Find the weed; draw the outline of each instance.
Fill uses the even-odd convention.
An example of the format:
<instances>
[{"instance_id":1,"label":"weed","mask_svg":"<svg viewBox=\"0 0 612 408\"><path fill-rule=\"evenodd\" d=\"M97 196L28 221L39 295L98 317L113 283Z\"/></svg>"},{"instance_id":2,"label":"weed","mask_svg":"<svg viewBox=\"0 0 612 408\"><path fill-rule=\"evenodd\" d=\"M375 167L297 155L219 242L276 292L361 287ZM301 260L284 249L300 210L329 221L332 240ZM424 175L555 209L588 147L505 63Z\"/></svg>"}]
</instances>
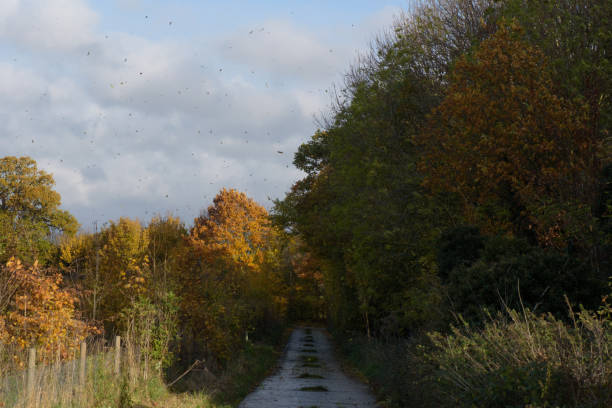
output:
<instances>
[{"instance_id":1,"label":"weed","mask_svg":"<svg viewBox=\"0 0 612 408\"><path fill-rule=\"evenodd\" d=\"M133 404L132 397L130 390L129 380L128 380L127 376L123 376L121 384L119 397L118 402L118 408L133 408Z\"/></svg>"}]
</instances>

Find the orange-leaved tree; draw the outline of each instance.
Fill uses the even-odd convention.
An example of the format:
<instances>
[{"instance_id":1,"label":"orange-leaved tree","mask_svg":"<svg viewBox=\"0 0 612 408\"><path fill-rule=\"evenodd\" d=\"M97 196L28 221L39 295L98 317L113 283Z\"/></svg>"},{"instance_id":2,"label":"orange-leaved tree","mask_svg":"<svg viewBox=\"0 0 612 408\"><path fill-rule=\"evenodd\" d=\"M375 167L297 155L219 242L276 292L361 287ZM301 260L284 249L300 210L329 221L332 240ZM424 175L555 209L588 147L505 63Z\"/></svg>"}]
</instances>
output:
<instances>
[{"instance_id":1,"label":"orange-leaved tree","mask_svg":"<svg viewBox=\"0 0 612 408\"><path fill-rule=\"evenodd\" d=\"M29 347L37 347L39 361L51 361L72 356L82 340L96 330L77 318L76 304L77 298L72 292L61 287L62 279L60 274L52 271L40 268L37 263L27 267L13 257L0 272L4 275L11 275L16 283L16 289L9 304L4 316L0 316L0 336L5 343L13 346L18 350L24 350ZM18 363L23 364L23 356L18 353L14 355Z\"/></svg>"},{"instance_id":2,"label":"orange-leaved tree","mask_svg":"<svg viewBox=\"0 0 612 408\"><path fill-rule=\"evenodd\" d=\"M271 225L266 209L237 190L224 188L216 196L206 215L197 218L191 235L193 243L201 250L203 255L211 259L216 259L220 258L233 264L243 271L259 271L264 263L269 250L274 231Z\"/></svg>"},{"instance_id":3,"label":"orange-leaved tree","mask_svg":"<svg viewBox=\"0 0 612 408\"><path fill-rule=\"evenodd\" d=\"M589 220L584 218L594 194L598 168L597 155L598 144L586 123L588 117L586 108L556 95L547 61L543 53L523 39L522 30L514 23L502 22L497 32L482 43L476 51L459 59L451 76L449 90L441 105L433 111L428 125L420 137L425 150L420 168L426 173L425 184L435 191L452 191L462 199L467 221L478 225L488 232L534 236L541 244L563 246L565 238L578 226L588 224Z\"/></svg>"},{"instance_id":4,"label":"orange-leaved tree","mask_svg":"<svg viewBox=\"0 0 612 408\"><path fill-rule=\"evenodd\" d=\"M256 331L274 318L279 319L284 312L285 301L277 267L278 251L277 232L271 225L266 209L242 193L231 189L222 189L206 213L196 219L189 240L192 249L190 258L186 266L184 285L182 292L183 310L188 316L194 336L205 343L212 355L225 360L235 351L248 331Z\"/></svg>"}]
</instances>

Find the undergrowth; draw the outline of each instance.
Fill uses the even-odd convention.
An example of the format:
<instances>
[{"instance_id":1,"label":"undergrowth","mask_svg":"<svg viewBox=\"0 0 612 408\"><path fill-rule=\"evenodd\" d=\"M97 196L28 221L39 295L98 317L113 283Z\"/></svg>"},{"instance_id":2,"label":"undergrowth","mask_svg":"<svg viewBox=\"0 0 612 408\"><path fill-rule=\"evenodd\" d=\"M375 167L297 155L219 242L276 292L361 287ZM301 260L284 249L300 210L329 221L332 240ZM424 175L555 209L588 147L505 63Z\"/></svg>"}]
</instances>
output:
<instances>
[{"instance_id":1,"label":"undergrowth","mask_svg":"<svg viewBox=\"0 0 612 408\"><path fill-rule=\"evenodd\" d=\"M612 406L612 322L609 309L602 309L598 312L581 311L577 313L569 309L569 324L549 315L538 315L528 310L519 311L509 310L488 319L480 329L466 324L451 328L448 333L434 332L414 338L410 341L397 339L385 342L358 337L347 339L342 345L342 350L349 360L374 386L383 405L389 407L577 407L602 408Z\"/></svg>"}]
</instances>

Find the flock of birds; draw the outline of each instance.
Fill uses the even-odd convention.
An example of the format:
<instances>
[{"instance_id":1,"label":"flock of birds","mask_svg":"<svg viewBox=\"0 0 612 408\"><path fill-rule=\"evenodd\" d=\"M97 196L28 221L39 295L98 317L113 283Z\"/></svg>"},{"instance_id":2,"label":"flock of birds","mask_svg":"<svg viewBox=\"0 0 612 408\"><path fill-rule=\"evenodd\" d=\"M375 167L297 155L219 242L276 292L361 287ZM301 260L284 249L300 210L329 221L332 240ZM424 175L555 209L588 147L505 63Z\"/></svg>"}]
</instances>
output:
<instances>
[{"instance_id":1,"label":"flock of birds","mask_svg":"<svg viewBox=\"0 0 612 408\"><path fill-rule=\"evenodd\" d=\"M93 130L88 133L88 130L82 131L81 140L89 142L89 147L88 152L85 157L111 158L114 160L122 160L121 151L116 151L117 147L123 143L125 139L132 139L124 132L123 136L113 128L113 135L104 142L104 135ZM76 173L83 173L82 169L90 170L104 168L104 164L96 163L83 166L74 165L75 162L82 161L84 157L72 157L65 162L63 157L59 158L60 167L66 168L68 166L73 167L72 171ZM151 179L156 177L156 175L148 174L125 174L126 181L132 179L136 185L135 190L144 190L153 183ZM197 151L193 151L194 145L201 144L202 138L198 141L186 140L185 147L185 151L191 149L192 163L196 163L205 151L202 147ZM223 164L221 170L227 169L234 165L244 165L239 157L232 159L223 159ZM281 140L277 140L272 146L272 153L278 156L286 157L285 151L274 147L282 145ZM229 144L235 147L236 137L227 137L218 139L218 145ZM143 143L147 143L146 131L143 127L130 130L138 134ZM220 174L216 173L214 177L208 181L208 185L213 185L219 182L222 178ZM31 138L31 144L41 145L35 150L40 151L45 149L44 144L37 142L36 138ZM264 27L257 29L252 29L248 31L248 35L253 35L259 32L266 32ZM137 70L135 78L146 77L146 70ZM212 129L208 129L208 137L204 139L208 144L215 133ZM128 80L124 79L117 82L119 87L128 87ZM181 96L189 91L189 88L177 89L177 95ZM85 57L94 57L94 50L87 50ZM133 160L135 154L125 154L125 160ZM196 178L201 177L200 171L192 171L193 177ZM253 178L256 172L251 169L248 173L248 177ZM128 116L129 119L136 119L136 115L129 111ZM163 198L168 199L172 198L170 192L163 194ZM286 159L283 159L283 164L287 170L290 166ZM277 161L270 156L264 160L270 162ZM108 118L100 114L98 122ZM258 181L268 182L268 177L263 177ZM128 57L123 57L122 62L128 64ZM249 144L249 139L243 138L243 144ZM109 87L116 90L116 85L112 82ZM270 131L263 138L269 141ZM242 150L241 155L248 155L248 151ZM206 90L205 95L210 96L212 91ZM266 81L264 85L268 89L271 85ZM96 128L101 123L95 123L91 128ZM244 130L243 137L249 134L248 130ZM255 70L250 68L249 72L255 75ZM186 205L187 211L192 209L191 205ZM168 21L168 26L172 26L174 21ZM202 132L199 128L196 133L201 136ZM246 183L247 184L256 185L257 181ZM183 166L190 161L182 160ZM219 67L217 72L223 72L223 68ZM210 191L202 197L208 198ZM150 210L144 210L145 214L149 214ZM206 69L206 65L200 65L201 68ZM224 93L225 98L229 96L228 93ZM295 113L295 109L291 109L291 113ZM112 128L107 122L107 128ZM149 20L149 15L144 17ZM108 34L104 38L109 39ZM106 166L113 166L111 163ZM130 153L129 150L125 153ZM49 166L52 168L56 166ZM271 200L269 196L266 197Z\"/></svg>"}]
</instances>

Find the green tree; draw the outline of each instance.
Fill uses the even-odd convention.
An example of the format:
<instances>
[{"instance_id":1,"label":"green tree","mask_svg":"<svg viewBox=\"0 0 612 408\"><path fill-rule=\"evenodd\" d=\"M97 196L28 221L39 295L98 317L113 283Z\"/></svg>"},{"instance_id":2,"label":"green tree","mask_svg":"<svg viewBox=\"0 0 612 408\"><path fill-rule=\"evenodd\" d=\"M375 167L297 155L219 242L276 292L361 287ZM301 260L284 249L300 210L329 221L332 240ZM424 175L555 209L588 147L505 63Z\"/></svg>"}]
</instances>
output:
<instances>
[{"instance_id":1,"label":"green tree","mask_svg":"<svg viewBox=\"0 0 612 408\"><path fill-rule=\"evenodd\" d=\"M0 159L0 262L4 263L13 256L17 257L28 263L32 263L37 259L42 262L49 262L53 246L52 242L54 235L61 233L72 235L78 230L79 226L75 218L66 211L60 209L61 199L59 193L53 190L54 182L52 175L38 169L36 162L28 157L19 157L8 156Z\"/></svg>"}]
</instances>

